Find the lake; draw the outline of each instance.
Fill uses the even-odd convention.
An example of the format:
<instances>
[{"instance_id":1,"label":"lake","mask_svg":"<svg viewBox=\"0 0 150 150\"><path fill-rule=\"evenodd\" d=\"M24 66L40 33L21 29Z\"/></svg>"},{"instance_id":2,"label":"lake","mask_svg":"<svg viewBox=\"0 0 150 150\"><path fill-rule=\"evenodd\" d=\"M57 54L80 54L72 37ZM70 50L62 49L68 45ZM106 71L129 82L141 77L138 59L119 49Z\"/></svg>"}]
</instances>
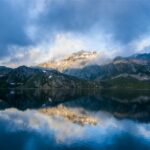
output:
<instances>
[{"instance_id":1,"label":"lake","mask_svg":"<svg viewBox=\"0 0 150 150\"><path fill-rule=\"evenodd\" d=\"M132 90L117 91L115 90L104 90L100 91L82 90L77 91L71 90L68 91L64 90L14 90L0 90L0 150L7 150L11 149L20 150L50 150L48 149L57 150L78 150L76 149L89 150L129 150L150 150L150 91ZM97 121L93 124L88 122L89 118ZM44 114L42 110L46 110Z\"/></svg>"}]
</instances>

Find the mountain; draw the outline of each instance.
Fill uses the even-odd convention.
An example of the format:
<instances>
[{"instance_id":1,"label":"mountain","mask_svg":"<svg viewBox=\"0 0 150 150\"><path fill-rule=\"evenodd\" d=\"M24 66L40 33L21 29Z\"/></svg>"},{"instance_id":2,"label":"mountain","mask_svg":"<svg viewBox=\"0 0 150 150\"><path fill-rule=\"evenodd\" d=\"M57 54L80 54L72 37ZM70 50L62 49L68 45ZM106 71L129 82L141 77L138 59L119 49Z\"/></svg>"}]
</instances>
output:
<instances>
[{"instance_id":1,"label":"mountain","mask_svg":"<svg viewBox=\"0 0 150 150\"><path fill-rule=\"evenodd\" d=\"M129 57L117 57L111 62L107 64L103 65L93 65L87 66L83 68L75 69L74 68L70 69L66 69L64 72L65 74L77 77L82 79L98 81L102 81L106 87L126 87L121 85L125 84L129 83L131 84L128 84L129 87L135 87L136 84L133 84L139 82L138 87L140 88L145 85L145 87L150 87L150 53L144 54L139 54L133 55Z\"/></svg>"},{"instance_id":2,"label":"mountain","mask_svg":"<svg viewBox=\"0 0 150 150\"><path fill-rule=\"evenodd\" d=\"M4 66L0 66L0 76L2 76L9 73L12 69Z\"/></svg>"},{"instance_id":3,"label":"mountain","mask_svg":"<svg viewBox=\"0 0 150 150\"><path fill-rule=\"evenodd\" d=\"M145 76L145 79L150 77L150 54L139 54L139 55L128 57L117 57L111 62L107 64L103 65L90 65L80 69L66 69L64 72L64 73L69 75L78 77L83 79L98 80L102 79L106 79L118 76L119 75L134 75L135 78L138 78L138 75L141 80L140 76ZM142 79L144 80L144 78Z\"/></svg>"},{"instance_id":4,"label":"mountain","mask_svg":"<svg viewBox=\"0 0 150 150\"><path fill-rule=\"evenodd\" d=\"M89 62L96 57L96 52L89 52L81 51L74 54L66 59L59 62L60 67L56 64L57 68L53 65L54 66L50 68L36 67L31 67L21 66L17 68L13 69L4 67L0 67L0 88L42 88L46 89L59 88L66 89L79 88L77 89L86 88L123 88L150 89L150 53L141 54L137 54L127 57L116 57L109 63L101 65L93 65ZM74 67L75 63L79 65L79 67ZM84 64L82 64L84 59L86 60ZM66 67L64 64L66 61ZM56 70L61 70L62 72ZM63 62L62 65L60 62Z\"/></svg>"},{"instance_id":5,"label":"mountain","mask_svg":"<svg viewBox=\"0 0 150 150\"><path fill-rule=\"evenodd\" d=\"M95 83L90 81L82 80L84 79L79 79L75 77L70 77L72 76L65 75L55 70L50 69L46 69L34 68L24 66L20 66L20 67L13 69L7 74L1 77L0 78L0 88L42 88L40 89L45 88L49 89L52 88L61 88L65 89L76 88L87 88L99 86Z\"/></svg>"},{"instance_id":6,"label":"mountain","mask_svg":"<svg viewBox=\"0 0 150 150\"><path fill-rule=\"evenodd\" d=\"M42 63L38 65L39 67L48 68L52 68L58 70L62 72L67 69L72 68L80 68L84 67L89 64L93 62L94 58L95 60L98 55L95 51L91 52L82 50L81 51L74 53L70 56L64 59L55 61L50 61Z\"/></svg>"},{"instance_id":7,"label":"mountain","mask_svg":"<svg viewBox=\"0 0 150 150\"><path fill-rule=\"evenodd\" d=\"M101 82L101 86L106 89L110 89L108 88L113 89L140 89L138 90L143 89L141 90L147 89L145 90L150 89L150 78L145 80L140 80L129 75L124 77L123 76L115 78L109 79L102 81Z\"/></svg>"},{"instance_id":8,"label":"mountain","mask_svg":"<svg viewBox=\"0 0 150 150\"><path fill-rule=\"evenodd\" d=\"M129 63L141 64L150 65L150 53L144 53L142 54L135 54L128 57L116 57L113 62L116 63L120 63L121 62L123 63L127 63L131 62Z\"/></svg>"}]
</instances>

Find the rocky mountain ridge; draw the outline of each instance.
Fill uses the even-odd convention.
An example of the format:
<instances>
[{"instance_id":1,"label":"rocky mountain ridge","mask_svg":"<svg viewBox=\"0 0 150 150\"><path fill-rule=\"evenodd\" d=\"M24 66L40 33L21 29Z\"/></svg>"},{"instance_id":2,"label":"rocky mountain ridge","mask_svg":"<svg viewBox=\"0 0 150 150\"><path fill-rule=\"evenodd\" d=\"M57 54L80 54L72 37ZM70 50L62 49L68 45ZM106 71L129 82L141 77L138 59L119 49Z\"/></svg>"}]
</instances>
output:
<instances>
[{"instance_id":1,"label":"rocky mountain ridge","mask_svg":"<svg viewBox=\"0 0 150 150\"><path fill-rule=\"evenodd\" d=\"M127 75L141 79L140 78L140 77L146 80L147 79L149 79L150 75L150 55L149 53L147 54L139 54L135 56L134 55L130 57L117 57L109 63L104 65L90 65L85 67L81 69L68 69L64 71L65 74L78 77L79 78L93 80L100 80L109 79L126 74Z\"/></svg>"},{"instance_id":2,"label":"rocky mountain ridge","mask_svg":"<svg viewBox=\"0 0 150 150\"><path fill-rule=\"evenodd\" d=\"M80 79L63 74L55 70L50 69L34 68L24 66L20 66L20 67L13 69L8 73L0 77L0 88L34 88L47 89L60 88L64 89L79 88L84 88L97 87L97 84L93 82Z\"/></svg>"},{"instance_id":3,"label":"rocky mountain ridge","mask_svg":"<svg viewBox=\"0 0 150 150\"><path fill-rule=\"evenodd\" d=\"M47 62L42 63L38 65L39 67L48 68L52 68L57 70L61 72L62 72L67 69L70 68L81 68L89 64L97 57L97 53L94 51L91 52L82 50L81 51L74 53L70 56L68 56L68 57L61 60L51 61L51 60Z\"/></svg>"},{"instance_id":4,"label":"rocky mountain ridge","mask_svg":"<svg viewBox=\"0 0 150 150\"><path fill-rule=\"evenodd\" d=\"M57 71L57 68L53 68L31 67L21 66L17 68L13 69L5 67L0 67L0 88L48 88L46 89L57 88L71 89L74 88L106 88L131 88L150 89L150 56L149 52L144 54L138 54L127 57L117 57L109 63L102 65L88 65L84 67L80 68L69 68L67 69L63 68L62 72ZM82 60L87 57L91 57L91 53L87 53L82 51L74 54L70 57L66 59L67 63L70 59L72 62L78 60ZM95 57L96 53L92 53L92 56Z\"/></svg>"}]
</instances>

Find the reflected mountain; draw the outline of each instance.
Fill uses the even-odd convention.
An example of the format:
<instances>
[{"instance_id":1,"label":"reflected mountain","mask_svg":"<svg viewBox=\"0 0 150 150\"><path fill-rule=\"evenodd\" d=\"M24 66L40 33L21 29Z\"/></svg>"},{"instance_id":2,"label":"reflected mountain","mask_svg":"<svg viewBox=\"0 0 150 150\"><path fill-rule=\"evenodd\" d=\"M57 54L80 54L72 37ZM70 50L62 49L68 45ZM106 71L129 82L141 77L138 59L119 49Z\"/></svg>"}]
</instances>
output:
<instances>
[{"instance_id":1,"label":"reflected mountain","mask_svg":"<svg viewBox=\"0 0 150 150\"><path fill-rule=\"evenodd\" d=\"M6 108L3 106L9 107L13 107L23 110L30 108L37 108L49 106L53 106L61 103L65 101L69 101L73 99L77 99L82 96L86 96L87 92L88 91L82 90L56 90L42 90L38 89L18 90L7 90L3 89L5 90L0 90L0 102L3 104L0 108Z\"/></svg>"},{"instance_id":2,"label":"reflected mountain","mask_svg":"<svg viewBox=\"0 0 150 150\"><path fill-rule=\"evenodd\" d=\"M139 91L127 90L122 91L116 90L100 90L102 91L96 90L91 91L87 90L37 90L39 89L33 90L1 90L0 93L0 109L3 109L13 107L17 108L21 110L24 110L32 108L34 109L46 107L51 107L56 106L60 104L62 104L66 107L73 108L82 108L87 111L97 112L98 111L104 111L112 114L116 117L121 119L126 118L127 118L148 122L150 121L150 92L148 91L143 91L137 90Z\"/></svg>"},{"instance_id":3,"label":"reflected mountain","mask_svg":"<svg viewBox=\"0 0 150 150\"><path fill-rule=\"evenodd\" d=\"M148 121L149 123L150 119L150 92L148 91L102 91L99 93L95 93L92 95L90 95L85 97L81 97L68 102L65 102L64 105L71 107L77 108L78 107L83 108L86 110L97 112L97 111L101 111L108 112L112 114L119 119L129 118L132 119L146 122Z\"/></svg>"}]
</instances>

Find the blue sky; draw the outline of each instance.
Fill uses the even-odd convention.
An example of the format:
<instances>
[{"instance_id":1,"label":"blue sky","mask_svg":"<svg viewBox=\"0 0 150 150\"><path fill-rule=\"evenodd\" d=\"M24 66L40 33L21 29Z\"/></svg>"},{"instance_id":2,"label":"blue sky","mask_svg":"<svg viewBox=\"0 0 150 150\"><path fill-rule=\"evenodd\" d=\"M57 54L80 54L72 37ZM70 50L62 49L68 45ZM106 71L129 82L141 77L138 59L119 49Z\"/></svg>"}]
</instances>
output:
<instances>
[{"instance_id":1,"label":"blue sky","mask_svg":"<svg viewBox=\"0 0 150 150\"><path fill-rule=\"evenodd\" d=\"M60 58L71 53L82 49L89 50L95 50L110 57L113 57L117 55L128 55L140 52L150 52L150 0L31 0L1 0L0 3L0 65L16 66L19 65L33 65L52 58Z\"/></svg>"}]
</instances>

